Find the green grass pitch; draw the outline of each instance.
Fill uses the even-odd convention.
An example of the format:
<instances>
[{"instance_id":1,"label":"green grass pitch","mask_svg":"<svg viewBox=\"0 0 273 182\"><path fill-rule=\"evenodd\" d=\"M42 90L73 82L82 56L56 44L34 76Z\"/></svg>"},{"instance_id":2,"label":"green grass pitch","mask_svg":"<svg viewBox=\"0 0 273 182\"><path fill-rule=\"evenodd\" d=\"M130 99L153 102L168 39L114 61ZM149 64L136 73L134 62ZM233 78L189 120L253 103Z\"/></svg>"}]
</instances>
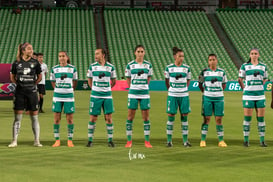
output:
<instances>
[{"instance_id":1,"label":"green grass pitch","mask_svg":"<svg viewBox=\"0 0 273 182\"><path fill-rule=\"evenodd\" d=\"M265 120L267 124L266 133L267 148L259 148L259 141L256 117L253 118L252 123L249 148L242 147L243 137L242 130L243 112L241 100L241 92L225 92L225 115L223 119L225 134L224 138L229 147L220 149L217 145L217 138L214 117L211 121L207 138L207 148L199 148L202 118L200 114L201 108L201 92L190 92L191 107L192 111L189 116L189 139L193 146L189 148L182 147L182 141L179 115L177 115L174 127L173 148L166 148L166 122L167 116L165 112L167 92L151 92L151 108L150 112L151 128L151 143L154 147L148 150L144 147L143 124L139 109L134 120L133 135L133 146L131 150L124 148L126 141L125 125L127 114L127 92L113 92L115 111L113 115L114 127L114 140L117 148L108 148L105 124L103 116L99 117L95 133L94 144L92 148L85 147L87 140L87 126L89 119L89 91L76 91L76 112L74 116L75 129L74 138L75 148L66 147L67 135L67 125L64 114L61 123L61 136L62 146L58 148L50 147L54 143L53 130L53 115L51 108L52 91L48 91L45 97L44 106L45 113L39 115L41 130L41 142L44 146L40 148L33 147L33 138L29 116L24 115L17 148L7 148L11 140L11 129L13 121L12 101L0 101L0 181L7 182L11 181L30 182L35 181L50 182L61 181L74 182L89 181L121 182L125 181L136 182L153 181L157 182L178 181L248 181L272 181L273 175L272 171L273 163L273 135L272 112L270 108L271 93L266 93L267 103ZM131 151L131 157L137 156L137 159L130 160L128 152Z\"/></svg>"}]
</instances>

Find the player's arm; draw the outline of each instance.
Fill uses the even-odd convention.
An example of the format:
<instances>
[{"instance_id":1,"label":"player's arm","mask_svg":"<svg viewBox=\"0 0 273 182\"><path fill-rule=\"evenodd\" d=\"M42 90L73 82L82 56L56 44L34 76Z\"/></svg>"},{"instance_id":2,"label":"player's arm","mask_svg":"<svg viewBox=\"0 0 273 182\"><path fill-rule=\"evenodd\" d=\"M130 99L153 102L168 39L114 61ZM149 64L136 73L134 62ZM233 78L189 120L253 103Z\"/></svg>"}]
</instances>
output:
<instances>
[{"instance_id":1,"label":"player's arm","mask_svg":"<svg viewBox=\"0 0 273 182\"><path fill-rule=\"evenodd\" d=\"M12 74L11 72L10 77L11 82L16 84L16 79L15 74Z\"/></svg>"},{"instance_id":2,"label":"player's arm","mask_svg":"<svg viewBox=\"0 0 273 182\"><path fill-rule=\"evenodd\" d=\"M239 77L238 80L239 84L242 89L243 91L245 87L243 80L243 78Z\"/></svg>"},{"instance_id":3,"label":"player's arm","mask_svg":"<svg viewBox=\"0 0 273 182\"><path fill-rule=\"evenodd\" d=\"M37 75L38 77L36 81L36 86L42 79L42 74L41 73Z\"/></svg>"},{"instance_id":4,"label":"player's arm","mask_svg":"<svg viewBox=\"0 0 273 182\"><path fill-rule=\"evenodd\" d=\"M130 88L131 81L131 77L127 77L126 79L128 87Z\"/></svg>"},{"instance_id":5,"label":"player's arm","mask_svg":"<svg viewBox=\"0 0 273 182\"><path fill-rule=\"evenodd\" d=\"M51 81L51 84L54 90L56 82L55 81Z\"/></svg>"},{"instance_id":6,"label":"player's arm","mask_svg":"<svg viewBox=\"0 0 273 182\"><path fill-rule=\"evenodd\" d=\"M149 84L151 79L150 75L147 80L148 86Z\"/></svg>"},{"instance_id":7,"label":"player's arm","mask_svg":"<svg viewBox=\"0 0 273 182\"><path fill-rule=\"evenodd\" d=\"M189 87L190 83L190 79L188 79L187 82L187 87Z\"/></svg>"},{"instance_id":8,"label":"player's arm","mask_svg":"<svg viewBox=\"0 0 273 182\"><path fill-rule=\"evenodd\" d=\"M224 91L226 87L226 83L222 83L222 87Z\"/></svg>"},{"instance_id":9,"label":"player's arm","mask_svg":"<svg viewBox=\"0 0 273 182\"><path fill-rule=\"evenodd\" d=\"M75 90L77 86L78 81L77 80L73 80L73 90Z\"/></svg>"},{"instance_id":10,"label":"player's arm","mask_svg":"<svg viewBox=\"0 0 273 182\"><path fill-rule=\"evenodd\" d=\"M111 79L111 88L115 86L116 82L116 81L115 77L114 79Z\"/></svg>"},{"instance_id":11,"label":"player's arm","mask_svg":"<svg viewBox=\"0 0 273 182\"><path fill-rule=\"evenodd\" d=\"M169 89L170 85L169 78L165 78L165 84L167 88L167 91Z\"/></svg>"},{"instance_id":12,"label":"player's arm","mask_svg":"<svg viewBox=\"0 0 273 182\"><path fill-rule=\"evenodd\" d=\"M88 84L92 91L92 78L88 78Z\"/></svg>"},{"instance_id":13,"label":"player's arm","mask_svg":"<svg viewBox=\"0 0 273 182\"><path fill-rule=\"evenodd\" d=\"M203 83L199 82L198 86L202 93L204 92L204 90Z\"/></svg>"}]
</instances>

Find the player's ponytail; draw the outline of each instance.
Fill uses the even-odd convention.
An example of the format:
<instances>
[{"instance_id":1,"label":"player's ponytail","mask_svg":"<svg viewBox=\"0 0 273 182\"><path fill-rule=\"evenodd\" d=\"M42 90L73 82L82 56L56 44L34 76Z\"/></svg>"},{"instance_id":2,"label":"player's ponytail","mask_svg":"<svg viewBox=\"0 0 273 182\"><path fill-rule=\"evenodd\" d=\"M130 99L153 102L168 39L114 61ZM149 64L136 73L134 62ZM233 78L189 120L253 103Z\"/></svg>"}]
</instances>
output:
<instances>
[{"instance_id":1,"label":"player's ponytail","mask_svg":"<svg viewBox=\"0 0 273 182\"><path fill-rule=\"evenodd\" d=\"M25 42L26 43L19 44L17 52L16 60L19 61L20 61L23 55L23 51L25 51L25 48L29 45L31 45L29 43Z\"/></svg>"},{"instance_id":2,"label":"player's ponytail","mask_svg":"<svg viewBox=\"0 0 273 182\"><path fill-rule=\"evenodd\" d=\"M177 47L173 47L172 49L173 53L173 55L175 55L179 52L183 52L182 49L181 49Z\"/></svg>"}]
</instances>

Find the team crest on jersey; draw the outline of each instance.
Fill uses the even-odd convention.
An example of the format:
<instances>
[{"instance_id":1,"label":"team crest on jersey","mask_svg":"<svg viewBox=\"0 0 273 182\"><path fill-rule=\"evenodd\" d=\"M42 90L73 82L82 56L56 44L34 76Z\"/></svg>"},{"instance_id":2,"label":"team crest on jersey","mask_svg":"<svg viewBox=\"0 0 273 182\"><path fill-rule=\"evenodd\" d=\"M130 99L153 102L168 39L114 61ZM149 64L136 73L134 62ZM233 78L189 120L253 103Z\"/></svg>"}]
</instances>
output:
<instances>
[{"instance_id":1,"label":"team crest on jersey","mask_svg":"<svg viewBox=\"0 0 273 182\"><path fill-rule=\"evenodd\" d=\"M174 71L173 67L171 70L170 68L170 72L173 72Z\"/></svg>"},{"instance_id":2,"label":"team crest on jersey","mask_svg":"<svg viewBox=\"0 0 273 182\"><path fill-rule=\"evenodd\" d=\"M132 65L132 68L135 68L135 65Z\"/></svg>"},{"instance_id":3,"label":"team crest on jersey","mask_svg":"<svg viewBox=\"0 0 273 182\"><path fill-rule=\"evenodd\" d=\"M54 71L57 73L60 71L57 69Z\"/></svg>"},{"instance_id":4,"label":"team crest on jersey","mask_svg":"<svg viewBox=\"0 0 273 182\"><path fill-rule=\"evenodd\" d=\"M94 67L94 70L97 70L97 67Z\"/></svg>"},{"instance_id":5,"label":"team crest on jersey","mask_svg":"<svg viewBox=\"0 0 273 182\"><path fill-rule=\"evenodd\" d=\"M143 65L145 66L143 67L148 68L148 65L146 64Z\"/></svg>"},{"instance_id":6,"label":"team crest on jersey","mask_svg":"<svg viewBox=\"0 0 273 182\"><path fill-rule=\"evenodd\" d=\"M21 68L22 66L22 64L19 64L18 67Z\"/></svg>"},{"instance_id":7,"label":"team crest on jersey","mask_svg":"<svg viewBox=\"0 0 273 182\"><path fill-rule=\"evenodd\" d=\"M68 72L71 72L73 70L70 68L68 68Z\"/></svg>"},{"instance_id":8,"label":"team crest on jersey","mask_svg":"<svg viewBox=\"0 0 273 182\"><path fill-rule=\"evenodd\" d=\"M31 64L30 67L33 68L34 68L34 64Z\"/></svg>"},{"instance_id":9,"label":"team crest on jersey","mask_svg":"<svg viewBox=\"0 0 273 182\"><path fill-rule=\"evenodd\" d=\"M106 67L106 71L110 72L109 71L112 69L110 67Z\"/></svg>"}]
</instances>

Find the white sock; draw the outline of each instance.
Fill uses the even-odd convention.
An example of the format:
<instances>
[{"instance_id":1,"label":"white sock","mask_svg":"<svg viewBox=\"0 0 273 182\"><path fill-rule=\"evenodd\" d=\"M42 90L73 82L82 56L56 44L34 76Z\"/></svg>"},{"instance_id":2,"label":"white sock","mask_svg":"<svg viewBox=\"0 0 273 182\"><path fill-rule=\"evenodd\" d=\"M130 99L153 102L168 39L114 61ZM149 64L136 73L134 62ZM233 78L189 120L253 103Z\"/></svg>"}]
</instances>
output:
<instances>
[{"instance_id":1,"label":"white sock","mask_svg":"<svg viewBox=\"0 0 273 182\"><path fill-rule=\"evenodd\" d=\"M39 141L40 133L40 127L38 119L38 115L32 115L30 116L32 123L32 128L34 136L34 139L37 141Z\"/></svg>"},{"instance_id":2,"label":"white sock","mask_svg":"<svg viewBox=\"0 0 273 182\"><path fill-rule=\"evenodd\" d=\"M17 143L17 140L20 130L21 123L22 117L24 115L20 114L15 114L15 117L13 125L13 141L16 141Z\"/></svg>"}]
</instances>

